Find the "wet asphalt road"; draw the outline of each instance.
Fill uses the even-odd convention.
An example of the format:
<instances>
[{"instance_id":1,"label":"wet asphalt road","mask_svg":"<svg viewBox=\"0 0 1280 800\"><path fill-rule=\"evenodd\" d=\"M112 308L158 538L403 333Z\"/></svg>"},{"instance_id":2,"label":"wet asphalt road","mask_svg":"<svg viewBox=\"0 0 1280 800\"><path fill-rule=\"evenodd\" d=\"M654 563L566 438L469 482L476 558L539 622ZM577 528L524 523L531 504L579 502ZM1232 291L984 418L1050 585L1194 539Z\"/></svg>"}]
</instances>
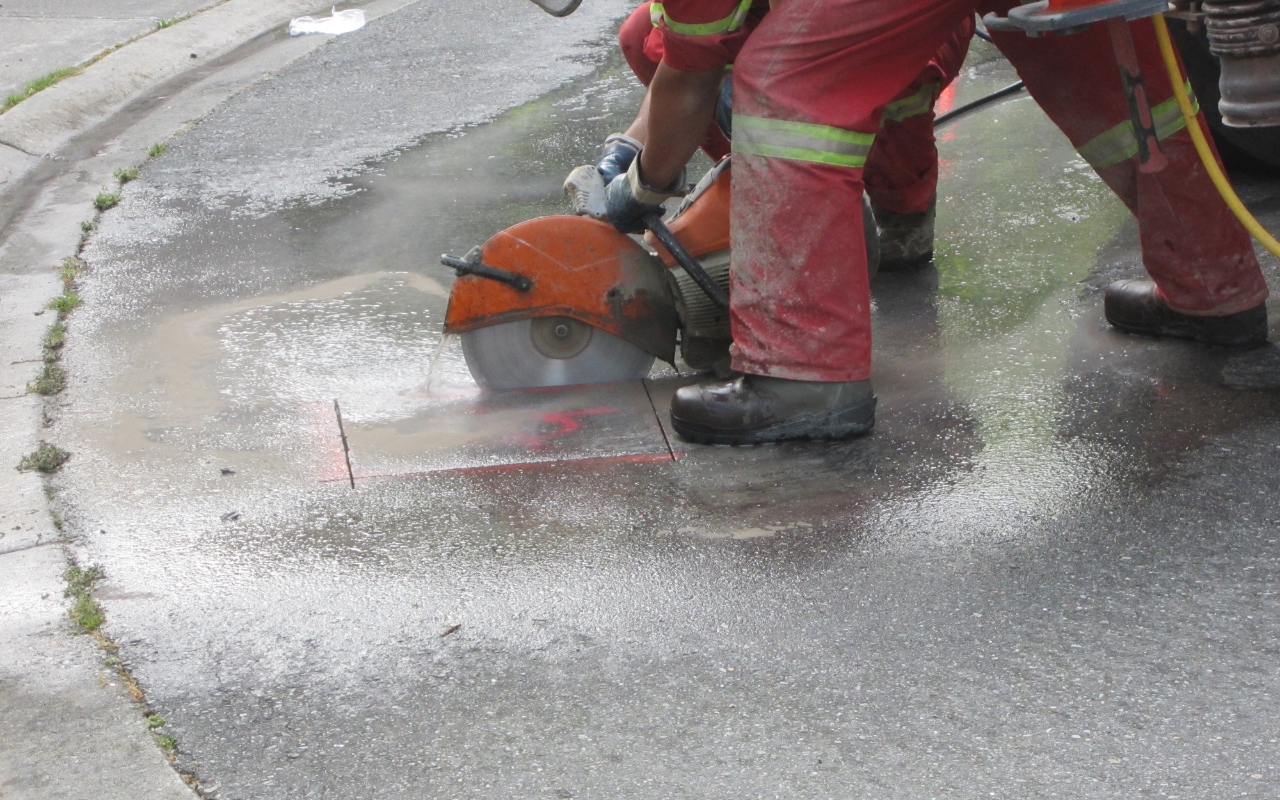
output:
<instances>
[{"instance_id":1,"label":"wet asphalt road","mask_svg":"<svg viewBox=\"0 0 1280 800\"><path fill-rule=\"evenodd\" d=\"M558 185L635 108L637 90L605 39L614 7L571 19L586 47L560 46L566 85L533 49L504 46L501 27L431 38L465 19L426 3L372 23L226 104L148 168L95 234L67 361L73 384L50 437L76 453L59 480L58 502L80 536L84 561L104 566L108 628L180 748L179 762L220 798L1275 797L1280 791L1277 577L1280 562L1280 350L1235 354L1119 336L1102 325L1099 286L1140 271L1133 222L1027 98L960 121L944 133L937 269L875 281L877 430L850 442L746 448L667 447L657 410L686 376L659 369L646 386L486 397L471 386L456 341L439 341L449 275L435 254L464 251L508 224L563 208ZM978 47L946 107L1010 82L1008 65ZM1276 229L1280 182L1255 176L1240 183ZM357 487L348 484L331 401L341 401ZM542 43L557 41L556 22L528 16ZM463 59L453 47L465 35L488 36Z\"/></svg>"}]
</instances>

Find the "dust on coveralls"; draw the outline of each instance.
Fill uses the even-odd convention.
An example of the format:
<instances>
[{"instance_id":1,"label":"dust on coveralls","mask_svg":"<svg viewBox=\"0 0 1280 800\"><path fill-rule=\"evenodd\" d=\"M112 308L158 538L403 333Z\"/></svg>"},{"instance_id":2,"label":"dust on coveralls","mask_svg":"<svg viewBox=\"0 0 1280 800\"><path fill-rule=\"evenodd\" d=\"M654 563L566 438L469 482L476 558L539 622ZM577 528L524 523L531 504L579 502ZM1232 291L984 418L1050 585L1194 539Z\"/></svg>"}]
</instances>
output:
<instances>
[{"instance_id":1,"label":"dust on coveralls","mask_svg":"<svg viewBox=\"0 0 1280 800\"><path fill-rule=\"evenodd\" d=\"M732 290L733 368L749 373L811 381L857 381L870 377L871 325L860 203L865 171L886 107L907 88L961 22L976 11L1006 13L1014 0L788 0L770 11L740 47L735 68L734 167L732 205ZM997 34L994 40L1020 73L1031 95L1138 218L1144 266L1155 280L1162 298L1175 310L1192 315L1224 315L1251 308L1266 299L1267 289L1247 234L1214 190L1176 113L1149 19L1131 24L1168 167L1156 174L1137 172L1136 145L1108 34L1100 24L1068 37L1027 38L1021 34ZM734 12L734 0L668 0L665 13L680 21L703 22ZM697 38L670 34L664 26L665 59L696 63Z\"/></svg>"},{"instance_id":2,"label":"dust on coveralls","mask_svg":"<svg viewBox=\"0 0 1280 800\"><path fill-rule=\"evenodd\" d=\"M934 104L939 94L956 78L965 58L975 25L971 15L959 25L954 34L934 55L922 72L886 108L879 133L868 157L864 175L868 196L879 206L895 213L910 214L925 212L934 200L938 175L938 158L933 132ZM664 54L665 5L645 2L632 13L620 28L618 38L623 54L632 70L645 86L649 85ZM735 55L741 44L764 16L765 7L751 6L741 26L741 35L727 37L721 53L725 56ZM701 145L705 153L716 161L730 153L730 143L714 123Z\"/></svg>"}]
</instances>

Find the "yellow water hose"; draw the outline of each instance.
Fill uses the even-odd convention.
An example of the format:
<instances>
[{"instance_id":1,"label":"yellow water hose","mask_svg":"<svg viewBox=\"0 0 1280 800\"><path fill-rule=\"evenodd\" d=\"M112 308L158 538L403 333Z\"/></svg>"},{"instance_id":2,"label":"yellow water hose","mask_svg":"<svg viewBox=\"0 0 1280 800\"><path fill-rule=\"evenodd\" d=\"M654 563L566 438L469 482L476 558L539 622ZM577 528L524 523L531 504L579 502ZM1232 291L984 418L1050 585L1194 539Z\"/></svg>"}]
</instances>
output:
<instances>
[{"instance_id":1,"label":"yellow water hose","mask_svg":"<svg viewBox=\"0 0 1280 800\"><path fill-rule=\"evenodd\" d=\"M1158 43L1181 114L1196 149L1213 183L1232 212L1255 238L1271 253L1280 258L1280 243L1256 220L1236 194L1229 181L1222 171L1203 133L1191 104L1185 85L1186 78L1182 75L1163 14L1156 14L1153 18Z\"/></svg>"}]
</instances>

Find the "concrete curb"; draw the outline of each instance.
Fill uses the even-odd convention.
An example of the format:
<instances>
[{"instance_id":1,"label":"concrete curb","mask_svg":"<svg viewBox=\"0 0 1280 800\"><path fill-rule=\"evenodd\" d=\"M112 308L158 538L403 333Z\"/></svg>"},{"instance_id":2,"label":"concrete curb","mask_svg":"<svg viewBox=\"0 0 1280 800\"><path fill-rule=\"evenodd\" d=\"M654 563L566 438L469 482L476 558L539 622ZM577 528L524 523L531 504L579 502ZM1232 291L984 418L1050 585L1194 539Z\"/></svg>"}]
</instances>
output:
<instances>
[{"instance_id":1,"label":"concrete curb","mask_svg":"<svg viewBox=\"0 0 1280 800\"><path fill-rule=\"evenodd\" d=\"M141 91L172 78L209 58L217 57L293 17L316 9L316 0L226 0L228 1L142 38L106 56L79 73L27 99L0 116L0 143L33 156L46 156L56 151L74 136L119 109L130 98Z\"/></svg>"},{"instance_id":2,"label":"concrete curb","mask_svg":"<svg viewBox=\"0 0 1280 800\"><path fill-rule=\"evenodd\" d=\"M317 10L317 0L227 0L181 22L127 43L68 79L0 114L0 206L9 201L14 216L0 228L0 453L0 796L8 800L131 800L138 797L184 800L197 796L160 753L116 671L104 666L103 652L91 636L73 634L62 594L69 545L45 499L46 482L35 474L15 471L19 459L38 444L48 413L58 413L59 403L24 391L42 362L41 337L55 316L43 307L61 289L54 266L78 252L81 222L94 217L93 194L110 181L113 170L144 163L149 145L171 138L249 84L320 47L330 37L312 36L277 43L181 88L172 101L120 126L111 118L165 84L183 86L184 76L296 16ZM372 0L365 7L371 20L418 0Z\"/></svg>"}]
</instances>

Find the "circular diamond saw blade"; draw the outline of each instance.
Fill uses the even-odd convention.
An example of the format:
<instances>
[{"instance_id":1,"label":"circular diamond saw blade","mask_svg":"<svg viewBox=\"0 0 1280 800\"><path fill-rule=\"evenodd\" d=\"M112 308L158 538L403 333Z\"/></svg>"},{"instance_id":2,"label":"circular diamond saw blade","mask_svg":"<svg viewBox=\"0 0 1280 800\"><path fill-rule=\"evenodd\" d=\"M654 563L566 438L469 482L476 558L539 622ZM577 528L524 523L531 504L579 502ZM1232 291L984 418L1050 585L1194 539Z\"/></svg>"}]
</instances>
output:
<instances>
[{"instance_id":1,"label":"circular diamond saw blade","mask_svg":"<svg viewBox=\"0 0 1280 800\"><path fill-rule=\"evenodd\" d=\"M513 389L616 382L640 379L647 376L655 360L654 356L613 335L568 317L544 317L504 323L461 333L461 339L465 361L474 379L484 389Z\"/></svg>"}]
</instances>

